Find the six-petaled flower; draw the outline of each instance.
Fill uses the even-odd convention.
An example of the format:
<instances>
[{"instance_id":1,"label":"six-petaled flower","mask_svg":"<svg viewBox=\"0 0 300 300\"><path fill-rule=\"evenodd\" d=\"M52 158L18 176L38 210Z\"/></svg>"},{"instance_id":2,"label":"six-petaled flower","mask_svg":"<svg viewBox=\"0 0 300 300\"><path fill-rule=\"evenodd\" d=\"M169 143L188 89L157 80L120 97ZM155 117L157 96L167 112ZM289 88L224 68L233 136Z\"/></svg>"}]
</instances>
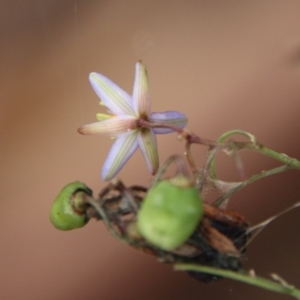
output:
<instances>
[{"instance_id":1,"label":"six-petaled flower","mask_svg":"<svg viewBox=\"0 0 300 300\"><path fill-rule=\"evenodd\" d=\"M109 110L109 114L97 114L98 122L82 126L78 130L79 133L87 135L98 134L105 134L116 139L109 153L102 170L102 180L110 180L116 175L139 146L145 159L148 169L151 174L155 174L158 168L159 164L157 149L156 134L161 134L173 132L172 128L160 127L156 127L160 124L170 125L182 128L186 125L187 119L184 114L174 111L168 111L159 113L150 111L150 99L147 72L145 67L140 60L136 65L136 71L132 97L128 94L108 78L101 74L95 73L91 73L89 78L92 86L96 93L101 98L101 104L105 105ZM146 121L150 125L145 128L142 121ZM151 124L157 126L152 129Z\"/></svg>"}]
</instances>

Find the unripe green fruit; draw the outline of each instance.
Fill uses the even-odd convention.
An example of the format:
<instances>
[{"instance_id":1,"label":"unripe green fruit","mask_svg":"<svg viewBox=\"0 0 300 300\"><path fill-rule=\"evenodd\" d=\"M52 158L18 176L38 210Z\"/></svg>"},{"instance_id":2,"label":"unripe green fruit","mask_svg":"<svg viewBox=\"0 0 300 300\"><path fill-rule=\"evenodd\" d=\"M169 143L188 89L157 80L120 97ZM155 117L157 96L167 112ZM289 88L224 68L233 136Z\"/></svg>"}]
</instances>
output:
<instances>
[{"instance_id":1,"label":"unripe green fruit","mask_svg":"<svg viewBox=\"0 0 300 300\"><path fill-rule=\"evenodd\" d=\"M83 183L79 182L73 182L64 187L54 201L50 213L50 218L51 222L57 229L62 230L70 230L82 227L89 221L85 213L85 210L82 199L83 199L84 195L91 195L92 191Z\"/></svg>"},{"instance_id":2,"label":"unripe green fruit","mask_svg":"<svg viewBox=\"0 0 300 300\"><path fill-rule=\"evenodd\" d=\"M147 241L164 250L170 251L175 249L185 243L195 230L203 214L203 208L202 199L198 191L195 187L190 185L190 183L186 177L175 177L174 179L161 181L149 191L147 195L143 201L142 206L138 214L137 224L139 232Z\"/></svg>"}]
</instances>

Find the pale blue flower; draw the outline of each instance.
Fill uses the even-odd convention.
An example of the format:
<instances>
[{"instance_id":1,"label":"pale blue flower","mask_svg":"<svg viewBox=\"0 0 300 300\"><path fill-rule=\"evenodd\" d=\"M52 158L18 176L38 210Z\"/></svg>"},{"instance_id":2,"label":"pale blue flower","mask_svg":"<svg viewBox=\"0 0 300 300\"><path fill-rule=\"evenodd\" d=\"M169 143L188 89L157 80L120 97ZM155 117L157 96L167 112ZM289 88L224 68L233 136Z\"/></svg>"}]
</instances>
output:
<instances>
[{"instance_id":1,"label":"pale blue flower","mask_svg":"<svg viewBox=\"0 0 300 300\"><path fill-rule=\"evenodd\" d=\"M108 78L101 74L95 73L91 73L89 79L94 90L101 100L100 104L105 105L109 110L109 114L97 114L97 118L100 122L85 125L78 129L79 133L87 135L98 134L105 134L116 139L109 153L102 170L102 180L110 180L116 175L139 146L143 154L150 174L155 174L158 168L159 163L156 138L155 134L161 134L173 132L171 128L155 127L157 128L142 127L139 121L144 120L151 124L166 124L182 128L186 125L187 119L184 114L174 111L169 111L158 113L151 113L150 108L150 101L148 81L146 67L139 61L136 65L136 71L132 97L128 94Z\"/></svg>"}]
</instances>

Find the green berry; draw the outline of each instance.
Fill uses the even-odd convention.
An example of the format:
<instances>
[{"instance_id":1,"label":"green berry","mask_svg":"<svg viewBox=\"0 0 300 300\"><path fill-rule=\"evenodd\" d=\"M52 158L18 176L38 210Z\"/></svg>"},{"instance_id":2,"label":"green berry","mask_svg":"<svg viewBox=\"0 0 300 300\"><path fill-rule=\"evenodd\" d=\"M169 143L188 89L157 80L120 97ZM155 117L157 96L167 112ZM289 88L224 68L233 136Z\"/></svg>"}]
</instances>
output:
<instances>
[{"instance_id":1,"label":"green berry","mask_svg":"<svg viewBox=\"0 0 300 300\"><path fill-rule=\"evenodd\" d=\"M86 204L84 201L84 197L87 195L91 196L92 192L84 183L78 182L73 182L64 187L55 199L50 212L50 219L53 226L60 230L70 230L82 227L89 221L85 213L86 208Z\"/></svg>"},{"instance_id":2,"label":"green berry","mask_svg":"<svg viewBox=\"0 0 300 300\"><path fill-rule=\"evenodd\" d=\"M142 206L138 214L137 224L139 232L147 241L164 250L170 251L175 249L185 243L195 230L203 214L203 208L202 199L198 191L185 176L178 176L172 179L161 181L149 191L147 195L143 201Z\"/></svg>"}]
</instances>

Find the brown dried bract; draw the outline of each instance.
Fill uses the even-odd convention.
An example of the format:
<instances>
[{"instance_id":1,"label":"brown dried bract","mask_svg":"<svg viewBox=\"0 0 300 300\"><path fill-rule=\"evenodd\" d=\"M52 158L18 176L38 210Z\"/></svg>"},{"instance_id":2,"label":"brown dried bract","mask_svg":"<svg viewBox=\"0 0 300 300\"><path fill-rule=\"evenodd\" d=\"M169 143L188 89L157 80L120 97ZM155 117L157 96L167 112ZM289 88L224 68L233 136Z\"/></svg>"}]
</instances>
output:
<instances>
[{"instance_id":1,"label":"brown dried bract","mask_svg":"<svg viewBox=\"0 0 300 300\"><path fill-rule=\"evenodd\" d=\"M116 237L124 241L130 245L146 253L154 256L160 261L166 263L190 263L211 266L236 271L242 268L241 261L245 251L245 247L249 236L247 230L249 226L244 217L235 212L220 209L211 205L204 204L204 215L196 230L188 240L181 246L173 251L164 251L146 241L139 233L136 226L136 216L141 203L147 191L145 187L135 186L127 188L119 181L109 184L101 193L95 209L99 204L105 213L108 221L109 228ZM193 277L201 281L207 282L219 279L221 277L197 272L187 272ZM103 219L100 215L98 219Z\"/></svg>"}]
</instances>

